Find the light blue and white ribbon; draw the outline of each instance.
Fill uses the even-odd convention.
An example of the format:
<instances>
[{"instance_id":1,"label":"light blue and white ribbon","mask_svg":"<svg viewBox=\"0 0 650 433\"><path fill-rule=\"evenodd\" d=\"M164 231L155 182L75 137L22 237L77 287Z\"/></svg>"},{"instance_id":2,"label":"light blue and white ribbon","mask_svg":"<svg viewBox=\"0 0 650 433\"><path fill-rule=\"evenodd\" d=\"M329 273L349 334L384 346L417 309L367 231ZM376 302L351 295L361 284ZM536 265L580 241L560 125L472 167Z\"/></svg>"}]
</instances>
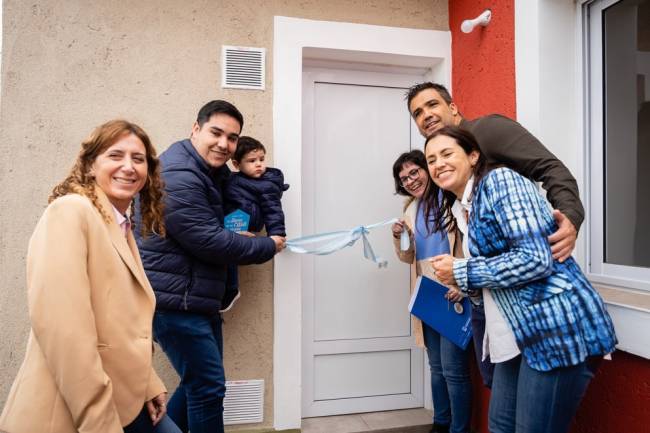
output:
<instances>
[{"instance_id":1,"label":"light blue and white ribbon","mask_svg":"<svg viewBox=\"0 0 650 433\"><path fill-rule=\"evenodd\" d=\"M403 251L407 251L410 247L410 237L408 231L404 229L401 233L400 240L400 250Z\"/></svg>"},{"instance_id":2,"label":"light blue and white ribbon","mask_svg":"<svg viewBox=\"0 0 650 433\"><path fill-rule=\"evenodd\" d=\"M387 260L375 255L374 251L367 236L370 230L397 222L396 217L389 220L366 226L358 226L350 230L329 232L311 235L289 240L286 241L286 247L294 253L320 255L328 255L347 247L354 245L360 238L363 240L364 250L364 257L378 264L379 268L387 266ZM404 234L406 234L406 249L408 249L409 237L405 230L400 241L402 249L404 245Z\"/></svg>"}]
</instances>

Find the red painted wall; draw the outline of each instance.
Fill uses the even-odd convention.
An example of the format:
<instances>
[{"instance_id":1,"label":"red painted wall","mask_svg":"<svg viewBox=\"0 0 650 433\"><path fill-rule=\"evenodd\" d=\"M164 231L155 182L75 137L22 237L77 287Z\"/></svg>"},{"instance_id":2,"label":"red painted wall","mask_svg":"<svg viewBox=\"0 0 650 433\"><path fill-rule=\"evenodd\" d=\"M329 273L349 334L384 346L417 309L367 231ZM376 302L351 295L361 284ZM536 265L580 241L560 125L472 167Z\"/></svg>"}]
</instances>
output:
<instances>
[{"instance_id":1,"label":"red painted wall","mask_svg":"<svg viewBox=\"0 0 650 433\"><path fill-rule=\"evenodd\" d=\"M465 118L471 119L485 114L498 113L514 118L516 114L515 80L514 25L514 0L449 0L449 23L452 34L452 95ZM492 10L492 19L487 27L477 26L472 33L466 34L460 31L462 20L475 18L487 8Z\"/></svg>"},{"instance_id":2,"label":"red painted wall","mask_svg":"<svg viewBox=\"0 0 650 433\"><path fill-rule=\"evenodd\" d=\"M571 433L650 433L650 360L645 359L625 352L614 352L612 361L603 361L594 379L591 383L576 415Z\"/></svg>"},{"instance_id":3,"label":"red painted wall","mask_svg":"<svg viewBox=\"0 0 650 433\"><path fill-rule=\"evenodd\" d=\"M452 35L452 96L464 117L470 119L492 113L499 113L512 118L516 117L515 63L514 42L514 0L449 0L449 23ZM472 370L472 376L474 385L473 418L472 425L476 432L489 433L487 426L487 413L490 393L482 384L476 368ZM469 35L460 31L462 20L475 18L487 8L492 10L491 21L487 27L478 26Z\"/></svg>"},{"instance_id":4,"label":"red painted wall","mask_svg":"<svg viewBox=\"0 0 650 433\"><path fill-rule=\"evenodd\" d=\"M449 0L449 22L452 35L452 95L464 116L469 119L491 113L500 113L515 119L516 113L515 65L514 40L514 0ZM613 356L613 361L603 361L598 373L589 388L574 421L571 433L650 433L650 361L624 352L616 352ZM473 428L480 433L489 433L487 427L487 411L490 392L482 386L477 372L473 370L474 394L474 407ZM460 31L461 21L474 18L487 8L492 9L492 20L488 26L475 28L471 34L465 34Z\"/></svg>"}]
</instances>

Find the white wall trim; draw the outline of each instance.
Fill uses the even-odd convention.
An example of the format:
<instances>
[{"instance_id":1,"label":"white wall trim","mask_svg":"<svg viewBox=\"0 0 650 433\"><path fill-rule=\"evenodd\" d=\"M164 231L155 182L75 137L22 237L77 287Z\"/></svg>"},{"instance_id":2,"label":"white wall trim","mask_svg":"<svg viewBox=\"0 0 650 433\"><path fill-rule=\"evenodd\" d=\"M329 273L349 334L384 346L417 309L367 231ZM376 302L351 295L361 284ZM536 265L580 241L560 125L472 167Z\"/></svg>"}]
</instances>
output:
<instances>
[{"instance_id":1,"label":"white wall trim","mask_svg":"<svg viewBox=\"0 0 650 433\"><path fill-rule=\"evenodd\" d=\"M537 0L515 0L515 34L516 112L518 122L525 126L532 133L537 136L540 132L539 105L539 63L540 59L539 50L539 12Z\"/></svg>"},{"instance_id":2,"label":"white wall trim","mask_svg":"<svg viewBox=\"0 0 650 433\"><path fill-rule=\"evenodd\" d=\"M0 97L1 99L2 89L2 63L3 41L3 0L0 0Z\"/></svg>"},{"instance_id":3,"label":"white wall trim","mask_svg":"<svg viewBox=\"0 0 650 433\"><path fill-rule=\"evenodd\" d=\"M517 120L534 135L565 164L577 180L583 202L588 191L585 187L584 165L585 157L582 139L583 124L582 103L581 49L576 28L576 6L571 2L566 2L535 0L515 0L515 68ZM584 266L584 256L585 229L581 228L575 255L580 264Z\"/></svg>"},{"instance_id":4,"label":"white wall trim","mask_svg":"<svg viewBox=\"0 0 650 433\"><path fill-rule=\"evenodd\" d=\"M647 331L650 325L650 312L645 311L627 306L608 303L607 308L614 324L618 341L617 348L644 358L650 359L650 335Z\"/></svg>"},{"instance_id":5,"label":"white wall trim","mask_svg":"<svg viewBox=\"0 0 650 433\"><path fill-rule=\"evenodd\" d=\"M451 61L451 37L448 31L424 30L309 20L276 16L274 20L273 83L274 164L282 169L291 187L283 197L283 202L288 238L302 236L301 206L302 118L302 76L304 49L308 48L309 57L326 60L397 66L425 67L431 70L430 78L443 83L450 83ZM279 430L301 427L301 307L301 261L298 255L286 252L277 256L274 262L274 357L273 361L274 379L274 427Z\"/></svg>"},{"instance_id":6,"label":"white wall trim","mask_svg":"<svg viewBox=\"0 0 650 433\"><path fill-rule=\"evenodd\" d=\"M585 68L589 66L584 63L585 51L583 8L589 1L566 2L535 0L515 0L515 51L516 99L518 120L533 133L564 162L574 175L579 185L587 217L581 229L575 255L583 270L587 269L586 265L587 237L589 233L589 150L586 117L590 111L585 104L585 90L588 85ZM643 330L650 328L650 313L631 306L605 301L615 326L619 342L618 348L650 359L650 344Z\"/></svg>"}]
</instances>

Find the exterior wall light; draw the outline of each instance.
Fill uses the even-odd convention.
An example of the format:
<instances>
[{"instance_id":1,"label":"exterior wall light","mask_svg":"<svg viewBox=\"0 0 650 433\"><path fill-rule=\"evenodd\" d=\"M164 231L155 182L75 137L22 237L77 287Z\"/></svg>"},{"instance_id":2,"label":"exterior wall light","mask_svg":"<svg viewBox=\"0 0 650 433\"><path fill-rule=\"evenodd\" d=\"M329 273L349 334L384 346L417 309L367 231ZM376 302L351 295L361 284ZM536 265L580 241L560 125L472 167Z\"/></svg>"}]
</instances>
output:
<instances>
[{"instance_id":1,"label":"exterior wall light","mask_svg":"<svg viewBox=\"0 0 650 433\"><path fill-rule=\"evenodd\" d=\"M483 26L487 26L490 21L491 17L491 9L487 9L477 17L473 19L469 20L464 20L461 25L461 31L465 33L471 33L476 26L479 25Z\"/></svg>"}]
</instances>

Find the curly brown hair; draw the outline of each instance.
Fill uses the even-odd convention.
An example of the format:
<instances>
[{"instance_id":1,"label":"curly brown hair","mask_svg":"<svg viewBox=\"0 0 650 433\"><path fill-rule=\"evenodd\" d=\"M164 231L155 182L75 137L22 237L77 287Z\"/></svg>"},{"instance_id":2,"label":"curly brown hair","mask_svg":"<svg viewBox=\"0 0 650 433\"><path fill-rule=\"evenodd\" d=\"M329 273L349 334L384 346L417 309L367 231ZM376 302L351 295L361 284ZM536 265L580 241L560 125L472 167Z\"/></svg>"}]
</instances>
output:
<instances>
[{"instance_id":1,"label":"curly brown hair","mask_svg":"<svg viewBox=\"0 0 650 433\"><path fill-rule=\"evenodd\" d=\"M106 210L99 204L95 189L97 186L94 177L91 173L91 168L97 157L121 138L126 135L133 134L141 140L146 150L147 168L147 177L144 187L139 191L142 221L141 232L145 239L151 232L164 237L166 233L163 216L164 207L163 200L163 184L160 175L160 164L155 150L148 136L142 128L135 124L125 120L117 119L105 123L96 128L87 139L82 142L81 149L73 166L66 178L54 187L48 201L50 203L57 198L68 194L75 193L88 197L107 223L111 221ZM131 206L131 219L134 214L134 201Z\"/></svg>"}]
</instances>

